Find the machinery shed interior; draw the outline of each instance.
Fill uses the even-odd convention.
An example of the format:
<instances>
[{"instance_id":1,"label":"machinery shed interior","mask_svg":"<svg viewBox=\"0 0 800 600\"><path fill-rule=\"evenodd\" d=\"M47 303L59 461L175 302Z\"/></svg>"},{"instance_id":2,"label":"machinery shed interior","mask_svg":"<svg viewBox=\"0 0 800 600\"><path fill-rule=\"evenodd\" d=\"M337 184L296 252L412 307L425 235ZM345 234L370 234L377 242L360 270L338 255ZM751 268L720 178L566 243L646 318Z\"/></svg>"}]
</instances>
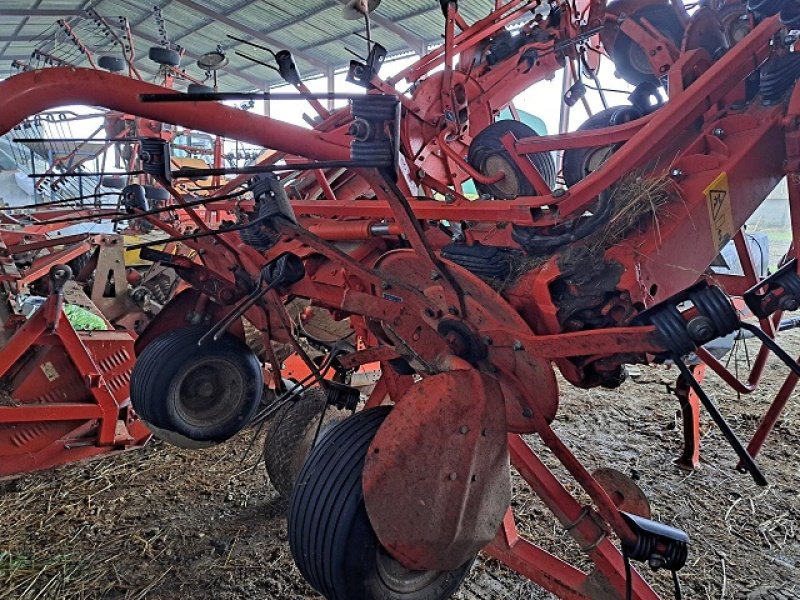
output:
<instances>
[{"instance_id":1,"label":"machinery shed interior","mask_svg":"<svg viewBox=\"0 0 800 600\"><path fill-rule=\"evenodd\" d=\"M800 0L157 0L1 0L0 5L0 600L176 599L479 600L518 598L581 600L793 600L800 597L800 314Z\"/></svg>"}]
</instances>

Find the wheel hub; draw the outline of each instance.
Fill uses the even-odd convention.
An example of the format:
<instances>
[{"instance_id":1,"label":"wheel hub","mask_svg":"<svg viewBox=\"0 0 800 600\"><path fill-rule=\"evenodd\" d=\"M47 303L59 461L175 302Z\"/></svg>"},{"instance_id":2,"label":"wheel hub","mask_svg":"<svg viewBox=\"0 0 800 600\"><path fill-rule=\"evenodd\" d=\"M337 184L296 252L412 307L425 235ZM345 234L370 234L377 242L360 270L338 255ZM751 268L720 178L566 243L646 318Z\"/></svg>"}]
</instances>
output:
<instances>
[{"instance_id":1,"label":"wheel hub","mask_svg":"<svg viewBox=\"0 0 800 600\"><path fill-rule=\"evenodd\" d=\"M378 575L386 586L393 591L400 593L412 593L422 590L436 580L440 572L436 571L420 571L407 569L384 550L379 544L376 550L376 562Z\"/></svg>"}]
</instances>

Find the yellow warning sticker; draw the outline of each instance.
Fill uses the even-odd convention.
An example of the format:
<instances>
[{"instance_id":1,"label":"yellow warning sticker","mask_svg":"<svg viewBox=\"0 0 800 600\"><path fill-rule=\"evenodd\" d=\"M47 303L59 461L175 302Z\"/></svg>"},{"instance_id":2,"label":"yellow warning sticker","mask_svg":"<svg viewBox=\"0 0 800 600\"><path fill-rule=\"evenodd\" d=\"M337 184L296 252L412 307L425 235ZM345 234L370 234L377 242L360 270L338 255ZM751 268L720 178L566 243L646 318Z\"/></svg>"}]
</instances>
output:
<instances>
[{"instance_id":1,"label":"yellow warning sticker","mask_svg":"<svg viewBox=\"0 0 800 600\"><path fill-rule=\"evenodd\" d=\"M704 191L707 200L713 241L717 250L721 250L732 238L735 232L731 204L727 172L722 172Z\"/></svg>"}]
</instances>

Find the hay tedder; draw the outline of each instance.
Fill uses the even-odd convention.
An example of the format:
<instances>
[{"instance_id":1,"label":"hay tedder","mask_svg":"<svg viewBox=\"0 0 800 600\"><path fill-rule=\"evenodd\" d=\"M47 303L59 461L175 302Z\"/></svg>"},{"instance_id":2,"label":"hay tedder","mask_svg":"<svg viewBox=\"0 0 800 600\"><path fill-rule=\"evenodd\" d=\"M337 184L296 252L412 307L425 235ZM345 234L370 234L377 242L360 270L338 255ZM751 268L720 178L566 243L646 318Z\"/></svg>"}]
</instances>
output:
<instances>
[{"instance_id":1,"label":"hay tedder","mask_svg":"<svg viewBox=\"0 0 800 600\"><path fill-rule=\"evenodd\" d=\"M120 195L125 214L147 222L192 251L182 255L142 248L142 256L174 270L189 285L166 304L137 338L130 397L136 412L158 434L176 443L212 444L226 440L261 415L297 401L296 387L283 381L277 347L288 348L304 362L309 375L300 384L322 379L328 405L359 412L324 430L321 418L291 493L288 534L292 553L303 576L327 598L439 599L455 593L481 549L560 598L658 598L631 560L671 572L675 581L688 556L688 534L658 521L634 501L635 483L620 475L590 473L551 427L560 407L556 368L568 385L617 387L625 380L625 365L672 361L679 369L686 444L679 463L691 467L699 459L698 412L702 404L730 444L739 467L762 486L769 480L754 460L793 392L800 367L775 341L784 313L800 306L797 258L800 227L800 52L800 5L794 0L711 1L687 10L680 0L597 0L554 2L498 1L486 17L469 25L453 1L441 0L445 43L387 81L378 75L386 51L372 43L367 59L352 62L348 79L368 89L342 110L328 111L307 91L287 51L272 54L280 71L319 112L314 129L304 129L224 105L219 101L261 96L202 92L184 94L111 73L58 67L23 73L0 83L0 133L56 104L89 104L273 149L248 167L174 169L164 137L139 138L136 172L171 192L171 200L158 208L149 203L140 182L127 185ZM563 69L566 105L578 103L595 83L600 55L611 58L618 74L635 87L627 105L605 107L574 132L539 137L522 123L495 118L521 91ZM701 385L703 368L711 369L739 394L755 390L771 353L792 371L748 445L742 443ZM787 176L794 240L778 271L764 278L754 264L742 226L783 176ZM518 533L511 498L511 465L585 553L587 571L549 553ZM741 330L759 339L761 346L746 381L739 380L703 345ZM318 358L298 338L298 313L316 313L329 335ZM348 374L375 361L382 374L363 405ZM525 439L535 434L583 492L573 494ZM709 266L731 240L737 249L743 275L715 274ZM245 341L247 327L260 335L275 397L265 400L263 366ZM203 196L179 191L176 181L232 176ZM465 190L473 182L478 199Z\"/></svg>"}]
</instances>

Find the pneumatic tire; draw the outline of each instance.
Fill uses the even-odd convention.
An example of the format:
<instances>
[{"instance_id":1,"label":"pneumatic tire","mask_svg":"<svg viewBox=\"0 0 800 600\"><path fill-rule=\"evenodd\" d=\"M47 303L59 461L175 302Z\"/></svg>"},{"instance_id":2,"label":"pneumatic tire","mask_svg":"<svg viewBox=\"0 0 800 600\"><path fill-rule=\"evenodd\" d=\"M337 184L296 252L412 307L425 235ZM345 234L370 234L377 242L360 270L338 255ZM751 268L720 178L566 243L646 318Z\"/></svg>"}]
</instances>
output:
<instances>
[{"instance_id":1,"label":"pneumatic tire","mask_svg":"<svg viewBox=\"0 0 800 600\"><path fill-rule=\"evenodd\" d=\"M320 420L318 443L337 424L346 418L349 413L331 406L326 407L327 399L325 391L318 387L299 394L275 413L269 420L263 455L266 469L270 481L281 497L288 501L298 475L311 450Z\"/></svg>"},{"instance_id":2,"label":"pneumatic tire","mask_svg":"<svg viewBox=\"0 0 800 600\"><path fill-rule=\"evenodd\" d=\"M365 507L361 479L368 447L392 407L383 406L359 412L337 425L313 449L297 479L290 503L288 522L290 548L296 564L307 581L329 600L441 600L451 597L460 586L471 568L472 559L454 571L440 572L409 571L392 558L381 546L370 524Z\"/></svg>"},{"instance_id":3,"label":"pneumatic tire","mask_svg":"<svg viewBox=\"0 0 800 600\"><path fill-rule=\"evenodd\" d=\"M132 404L142 419L159 429L174 433L193 441L217 443L225 441L243 429L252 419L260 404L264 385L261 365L252 351L238 338L226 334L218 341L209 340L199 347L197 342L209 329L204 326L191 326L167 332L147 345L136 361L131 377L130 391Z\"/></svg>"},{"instance_id":4,"label":"pneumatic tire","mask_svg":"<svg viewBox=\"0 0 800 600\"><path fill-rule=\"evenodd\" d=\"M502 137L510 132L518 139L538 136L533 129L521 122L512 120L502 120L489 125L475 136L470 146L467 159L469 164L482 174L491 176L500 171L506 172L506 177L495 183L486 184L475 181L475 185L479 194L497 199L511 199L521 196L538 195L533 186L521 170L514 162L502 143ZM552 155L548 152L540 152L529 155L529 158L547 185L552 189L555 185L556 171Z\"/></svg>"}]
</instances>

